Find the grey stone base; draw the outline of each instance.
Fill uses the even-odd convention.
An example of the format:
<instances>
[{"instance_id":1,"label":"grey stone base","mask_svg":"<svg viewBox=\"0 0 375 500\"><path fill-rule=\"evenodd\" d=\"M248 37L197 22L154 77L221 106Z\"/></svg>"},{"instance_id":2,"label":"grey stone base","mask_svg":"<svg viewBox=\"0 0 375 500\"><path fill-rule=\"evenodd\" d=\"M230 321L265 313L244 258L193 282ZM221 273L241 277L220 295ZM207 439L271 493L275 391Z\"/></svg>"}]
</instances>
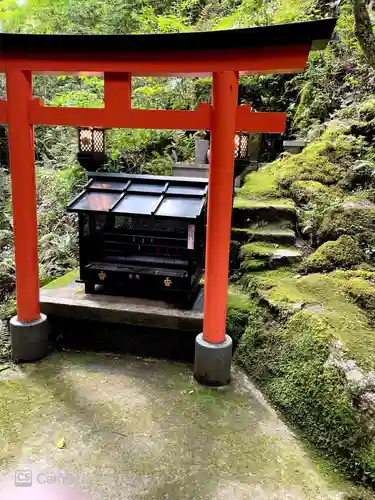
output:
<instances>
[{"instance_id":1,"label":"grey stone base","mask_svg":"<svg viewBox=\"0 0 375 500\"><path fill-rule=\"evenodd\" d=\"M230 381L232 350L232 339L227 334L223 343L216 344L205 341L202 333L196 337L195 348L194 377L199 383L210 386L222 386L228 384Z\"/></svg>"},{"instance_id":2,"label":"grey stone base","mask_svg":"<svg viewBox=\"0 0 375 500\"><path fill-rule=\"evenodd\" d=\"M10 320L11 346L12 353L11 351L12 360L16 362L30 362L39 360L47 355L49 348L49 326L47 318L45 314L41 314L40 319L32 322L21 322L17 319L17 315Z\"/></svg>"}]
</instances>

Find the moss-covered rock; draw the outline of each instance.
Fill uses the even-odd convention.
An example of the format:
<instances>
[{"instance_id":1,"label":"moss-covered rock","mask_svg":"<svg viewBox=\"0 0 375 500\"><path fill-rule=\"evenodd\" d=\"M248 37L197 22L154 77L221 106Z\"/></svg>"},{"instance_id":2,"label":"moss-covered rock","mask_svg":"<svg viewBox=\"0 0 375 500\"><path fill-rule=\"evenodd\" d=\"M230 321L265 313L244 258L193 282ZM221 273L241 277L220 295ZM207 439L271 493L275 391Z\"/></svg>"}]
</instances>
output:
<instances>
[{"instance_id":1,"label":"moss-covered rock","mask_svg":"<svg viewBox=\"0 0 375 500\"><path fill-rule=\"evenodd\" d=\"M375 289L374 285L375 281L375 271L356 270L351 271L336 271L330 275L339 282L344 293L356 304L369 315L372 320L375 319Z\"/></svg>"},{"instance_id":2,"label":"moss-covered rock","mask_svg":"<svg viewBox=\"0 0 375 500\"><path fill-rule=\"evenodd\" d=\"M276 173L279 187L288 194L292 184L298 181L309 181L318 182L326 186L343 183L345 187L348 183L346 176L349 170L360 161L362 166L373 161L373 153L369 148L365 137L353 134L351 128L354 121L348 120L332 120L319 138L307 146L300 154L290 156L277 160L271 165L271 169ZM304 196L296 186L293 190L296 197ZM350 174L353 178L362 172L353 172ZM316 188L319 186L310 186Z\"/></svg>"},{"instance_id":3,"label":"moss-covered rock","mask_svg":"<svg viewBox=\"0 0 375 500\"><path fill-rule=\"evenodd\" d=\"M248 227L259 221L263 222L267 221L271 222L288 221L295 223L297 213L295 204L292 200L288 199L260 200L253 200L236 197L234 201L233 217L232 222L233 227Z\"/></svg>"},{"instance_id":4,"label":"moss-covered rock","mask_svg":"<svg viewBox=\"0 0 375 500\"><path fill-rule=\"evenodd\" d=\"M277 180L274 169L272 164L271 164L255 172L250 173L246 178L243 186L237 191L237 195L239 198L250 199L273 199L279 197L280 195L277 184Z\"/></svg>"},{"instance_id":5,"label":"moss-covered rock","mask_svg":"<svg viewBox=\"0 0 375 500\"><path fill-rule=\"evenodd\" d=\"M283 410L295 424L299 426L317 446L332 453L348 468L354 466L362 450L366 447L370 437L368 430L358 425L358 420L352 405L352 394L342 375L336 368L327 365L331 345L335 337L335 332L323 317L311 311L302 310L289 319L285 325L277 329L268 330L261 324L255 324L245 331L236 354L236 361L255 377L269 398Z\"/></svg>"},{"instance_id":6,"label":"moss-covered rock","mask_svg":"<svg viewBox=\"0 0 375 500\"><path fill-rule=\"evenodd\" d=\"M287 157L276 161L272 166L278 171L278 182L280 187L288 190L292 183L299 180L320 182L325 185L337 184L344 176L347 169L352 165L355 160L361 158L366 160L368 155L364 138L355 136L350 133L350 124L332 121L320 138L306 147L300 154Z\"/></svg>"},{"instance_id":7,"label":"moss-covered rock","mask_svg":"<svg viewBox=\"0 0 375 500\"><path fill-rule=\"evenodd\" d=\"M274 267L277 265L285 265L300 261L302 257L301 252L292 246L284 246L272 243L256 242L243 245L240 250L241 268L248 271L254 269L254 259L258 265L259 260L264 262L264 266L255 266L259 268Z\"/></svg>"},{"instance_id":8,"label":"moss-covered rock","mask_svg":"<svg viewBox=\"0 0 375 500\"><path fill-rule=\"evenodd\" d=\"M285 244L294 244L296 239L295 233L291 227L281 222L278 224L271 224L261 223L254 224L248 228L232 228L232 239L244 243L255 241L264 241L272 243Z\"/></svg>"},{"instance_id":9,"label":"moss-covered rock","mask_svg":"<svg viewBox=\"0 0 375 500\"><path fill-rule=\"evenodd\" d=\"M328 185L338 182L341 176L341 168L331 162L327 154L330 144L327 140L323 140L311 144L304 149L300 154L291 156L281 160L276 160L275 165L279 170L278 180L279 186L283 189L289 189L292 183L299 180L316 181Z\"/></svg>"},{"instance_id":10,"label":"moss-covered rock","mask_svg":"<svg viewBox=\"0 0 375 500\"><path fill-rule=\"evenodd\" d=\"M248 318L255 306L254 302L246 295L240 291L231 287L228 294L227 309L227 332L232 338L235 345L238 343L246 327L248 320Z\"/></svg>"},{"instance_id":11,"label":"moss-covered rock","mask_svg":"<svg viewBox=\"0 0 375 500\"><path fill-rule=\"evenodd\" d=\"M305 276L295 275L292 270L281 269L248 275L248 290L264 304L268 304L270 313L278 312L279 322L275 322L267 311L253 311L255 317L250 320L236 351L235 360L255 378L269 398L320 448L337 459L350 473L361 477L364 471L375 476L375 436L373 423L373 408L368 406L375 395L371 377L375 368L375 339L367 310L375 305L375 297L372 284L375 274L367 271L338 271L325 275L316 274Z\"/></svg>"},{"instance_id":12,"label":"moss-covered rock","mask_svg":"<svg viewBox=\"0 0 375 500\"><path fill-rule=\"evenodd\" d=\"M364 260L365 256L358 244L351 236L344 235L335 241L329 241L325 243L320 247L307 259L306 268L309 271L328 271L333 270L336 268L349 268L359 264Z\"/></svg>"},{"instance_id":13,"label":"moss-covered rock","mask_svg":"<svg viewBox=\"0 0 375 500\"><path fill-rule=\"evenodd\" d=\"M358 160L349 168L340 184L348 189L365 188L370 188L374 187L375 183L375 165L372 161L362 160Z\"/></svg>"},{"instance_id":14,"label":"moss-covered rock","mask_svg":"<svg viewBox=\"0 0 375 500\"><path fill-rule=\"evenodd\" d=\"M282 318L288 318L297 311L306 310L325 318L329 326L333 328L338 339L343 342L348 354L355 359L363 369L375 369L375 338L367 314L349 297L345 280L341 279L334 273L325 275L317 274L312 274L305 276L296 275L291 268L265 271L248 275L248 285L249 291L257 296L273 310L277 312Z\"/></svg>"},{"instance_id":15,"label":"moss-covered rock","mask_svg":"<svg viewBox=\"0 0 375 500\"><path fill-rule=\"evenodd\" d=\"M354 201L356 200L347 200L341 204L333 206L327 210L317 231L317 233L321 241L326 241L332 239L336 239L342 235L348 235L355 236L359 242L372 244L375 240L375 204L364 200Z\"/></svg>"},{"instance_id":16,"label":"moss-covered rock","mask_svg":"<svg viewBox=\"0 0 375 500\"><path fill-rule=\"evenodd\" d=\"M296 181L291 184L290 189L291 198L298 204L317 203L325 202L327 200L339 199L343 198L343 194L341 190L337 188L325 186L321 182L313 181Z\"/></svg>"}]
</instances>

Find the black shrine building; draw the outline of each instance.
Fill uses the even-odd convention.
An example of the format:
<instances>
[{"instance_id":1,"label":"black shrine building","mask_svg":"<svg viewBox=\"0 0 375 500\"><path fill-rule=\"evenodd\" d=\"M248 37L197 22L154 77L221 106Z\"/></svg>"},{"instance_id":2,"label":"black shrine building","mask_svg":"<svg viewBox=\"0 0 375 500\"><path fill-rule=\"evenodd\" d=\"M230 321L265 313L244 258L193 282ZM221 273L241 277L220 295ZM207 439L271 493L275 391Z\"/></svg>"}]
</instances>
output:
<instances>
[{"instance_id":1,"label":"black shrine building","mask_svg":"<svg viewBox=\"0 0 375 500\"><path fill-rule=\"evenodd\" d=\"M68 207L68 211L78 213L79 219L80 279L85 285L86 293L104 292L153 297L188 302L195 297L203 274L205 238L206 204L208 181L204 179L100 173L88 173L90 179L84 190Z\"/></svg>"}]
</instances>

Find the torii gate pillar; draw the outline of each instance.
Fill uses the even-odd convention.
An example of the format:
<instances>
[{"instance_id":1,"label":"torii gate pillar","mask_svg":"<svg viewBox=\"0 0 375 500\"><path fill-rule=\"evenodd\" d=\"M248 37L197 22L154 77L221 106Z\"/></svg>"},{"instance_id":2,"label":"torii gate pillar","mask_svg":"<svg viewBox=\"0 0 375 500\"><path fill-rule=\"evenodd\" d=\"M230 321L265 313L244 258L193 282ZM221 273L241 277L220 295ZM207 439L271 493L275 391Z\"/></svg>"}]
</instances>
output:
<instances>
[{"instance_id":1,"label":"torii gate pillar","mask_svg":"<svg viewBox=\"0 0 375 500\"><path fill-rule=\"evenodd\" d=\"M238 75L233 71L213 73L212 103L213 109L213 116L211 138L211 156L209 177L207 234L204 303L204 332L196 337L194 374L197 380L208 385L226 385L230 379L232 351L232 339L226 333L226 317L228 285L230 240L234 167L234 146L236 127L236 114L238 95Z\"/></svg>"},{"instance_id":2,"label":"torii gate pillar","mask_svg":"<svg viewBox=\"0 0 375 500\"><path fill-rule=\"evenodd\" d=\"M40 313L39 293L38 258L38 243L36 189L34 157L34 140L33 127L30 123L28 113L28 107L32 97L32 75L30 71L23 71L17 67L6 72L8 107L7 113L8 117L9 152L10 157L13 219L15 248L17 315L10 320L10 325L12 344L12 357L13 361L36 360L41 359L47 354L49 347L48 339L49 327L46 316Z\"/></svg>"}]
</instances>

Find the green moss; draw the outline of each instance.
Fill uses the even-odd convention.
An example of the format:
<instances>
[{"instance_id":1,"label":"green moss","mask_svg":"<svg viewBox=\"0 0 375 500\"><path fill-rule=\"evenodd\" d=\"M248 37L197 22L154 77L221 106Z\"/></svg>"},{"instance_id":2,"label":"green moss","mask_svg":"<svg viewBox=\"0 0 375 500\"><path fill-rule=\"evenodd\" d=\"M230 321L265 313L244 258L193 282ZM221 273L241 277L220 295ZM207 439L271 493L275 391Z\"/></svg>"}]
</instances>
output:
<instances>
[{"instance_id":1,"label":"green moss","mask_svg":"<svg viewBox=\"0 0 375 500\"><path fill-rule=\"evenodd\" d=\"M272 168L273 167L267 166L255 172L250 173L246 178L244 185L236 192L240 198L253 199L273 199L279 196L276 177Z\"/></svg>"},{"instance_id":2,"label":"green moss","mask_svg":"<svg viewBox=\"0 0 375 500\"><path fill-rule=\"evenodd\" d=\"M295 206L292 200L287 199L265 200L252 200L244 198L236 197L234 201L234 208L239 209L246 209L250 210L255 209L274 209L276 210L295 213L296 211Z\"/></svg>"},{"instance_id":3,"label":"green moss","mask_svg":"<svg viewBox=\"0 0 375 500\"><path fill-rule=\"evenodd\" d=\"M320 246L307 260L306 265L307 271L328 271L337 268L350 268L360 263L365 257L357 242L350 236L343 235L336 241L329 241Z\"/></svg>"},{"instance_id":4,"label":"green moss","mask_svg":"<svg viewBox=\"0 0 375 500\"><path fill-rule=\"evenodd\" d=\"M324 217L318 229L317 234L323 242L330 239L336 239L342 235L348 235L355 236L358 241L362 243L373 243L375 240L375 209L355 206L347 206L343 205L336 206L326 212Z\"/></svg>"},{"instance_id":5,"label":"green moss","mask_svg":"<svg viewBox=\"0 0 375 500\"><path fill-rule=\"evenodd\" d=\"M284 228L280 225L273 225L269 225L260 227L254 227L246 229L242 229L249 234L260 235L281 236L290 237L294 237L295 235L294 231L289 228Z\"/></svg>"},{"instance_id":6,"label":"green moss","mask_svg":"<svg viewBox=\"0 0 375 500\"><path fill-rule=\"evenodd\" d=\"M45 285L42 289L53 289L63 287L67 285L78 278L79 276L79 271L77 270L72 270L66 274L52 281Z\"/></svg>"},{"instance_id":7,"label":"green moss","mask_svg":"<svg viewBox=\"0 0 375 500\"><path fill-rule=\"evenodd\" d=\"M258 242L252 242L242 246L240 250L241 268L244 270L249 271L266 267L270 261L278 261L278 263L289 263L297 261L301 259L301 253L292 246L284 246L277 244Z\"/></svg>"},{"instance_id":8,"label":"green moss","mask_svg":"<svg viewBox=\"0 0 375 500\"><path fill-rule=\"evenodd\" d=\"M267 269L268 265L268 260L252 258L244 259L241 263L241 269L246 271L248 272L262 270Z\"/></svg>"},{"instance_id":9,"label":"green moss","mask_svg":"<svg viewBox=\"0 0 375 500\"><path fill-rule=\"evenodd\" d=\"M17 310L15 298L11 298L6 301L1 303L0 306L0 320L4 320L6 321L17 314Z\"/></svg>"},{"instance_id":10,"label":"green moss","mask_svg":"<svg viewBox=\"0 0 375 500\"><path fill-rule=\"evenodd\" d=\"M271 256L274 252L280 245L269 243L255 242L246 244L241 247L241 257L244 259L251 257L261 256L266 257Z\"/></svg>"},{"instance_id":11,"label":"green moss","mask_svg":"<svg viewBox=\"0 0 375 500\"><path fill-rule=\"evenodd\" d=\"M306 147L300 154L289 156L281 160L277 160L279 173L278 178L279 185L283 188L289 188L293 182L300 180L307 180L320 182L327 185L336 183L341 178L341 171L339 167L331 162L326 153L330 146L329 142L325 140L320 140Z\"/></svg>"},{"instance_id":12,"label":"green moss","mask_svg":"<svg viewBox=\"0 0 375 500\"><path fill-rule=\"evenodd\" d=\"M356 360L359 366L365 369L375 369L375 338L367 315L349 296L348 285L337 277L334 273L326 275L314 274L306 276L295 276L292 271L283 269L262 272L249 277L249 285L250 291L268 304L272 309L277 311L281 316L286 318L297 311L303 309L311 310L319 317L323 318L328 328L332 329L336 338L342 341L349 356Z\"/></svg>"},{"instance_id":13,"label":"green moss","mask_svg":"<svg viewBox=\"0 0 375 500\"><path fill-rule=\"evenodd\" d=\"M336 121L331 121L328 127L319 139L309 145L299 155L293 155L277 161L271 167L278 171L278 183L281 188L288 191L291 185L297 181L313 181L328 185L335 184L344 178L347 169L352 166L354 161L360 158L364 160L370 158L372 153L370 152L364 137L358 137L350 133L350 124Z\"/></svg>"},{"instance_id":14,"label":"green moss","mask_svg":"<svg viewBox=\"0 0 375 500\"><path fill-rule=\"evenodd\" d=\"M258 296L261 300L269 305L273 309L283 316L287 316L296 311L296 306L305 303L306 299L301 292L296 289L294 273L292 269L284 269L273 270L248 276L248 285L252 293Z\"/></svg>"},{"instance_id":15,"label":"green moss","mask_svg":"<svg viewBox=\"0 0 375 500\"><path fill-rule=\"evenodd\" d=\"M373 319L375 318L375 289L373 285L375 280L375 272L373 272L362 270L357 270L353 271L337 271L330 274L334 279L339 282L344 293Z\"/></svg>"},{"instance_id":16,"label":"green moss","mask_svg":"<svg viewBox=\"0 0 375 500\"><path fill-rule=\"evenodd\" d=\"M282 223L278 224L274 224L257 225L247 228L232 228L232 233L233 239L243 242L257 241L280 242L288 242L295 243L295 232L289 227L283 227Z\"/></svg>"},{"instance_id":17,"label":"green moss","mask_svg":"<svg viewBox=\"0 0 375 500\"><path fill-rule=\"evenodd\" d=\"M247 324L249 315L254 309L255 305L251 298L236 289L230 288L227 304L227 332L232 338L235 344L239 341L244 331Z\"/></svg>"},{"instance_id":18,"label":"green moss","mask_svg":"<svg viewBox=\"0 0 375 500\"><path fill-rule=\"evenodd\" d=\"M268 243L264 242L254 242L246 244L241 247L240 256L244 259L254 257L271 257L274 255L285 253L285 254L289 253L300 257L300 252L293 246L282 246L278 244Z\"/></svg>"},{"instance_id":19,"label":"green moss","mask_svg":"<svg viewBox=\"0 0 375 500\"><path fill-rule=\"evenodd\" d=\"M310 202L318 203L327 199L335 199L343 197L343 193L339 189L330 187L324 185L320 182L314 181L296 181L291 184L290 189L290 193L292 198L296 203L301 204L312 203Z\"/></svg>"},{"instance_id":20,"label":"green moss","mask_svg":"<svg viewBox=\"0 0 375 500\"><path fill-rule=\"evenodd\" d=\"M352 394L348 385L336 368L327 364L332 343L337 337L338 329L329 322L326 315L307 310L301 310L295 314L279 328L260 315L250 323L242 337L234 359L254 377L265 393L316 446L334 456L349 471L363 470L364 460L360 458L364 450L368 450L371 438L365 426L360 426L352 402ZM293 289L290 283L287 288Z\"/></svg>"}]
</instances>

